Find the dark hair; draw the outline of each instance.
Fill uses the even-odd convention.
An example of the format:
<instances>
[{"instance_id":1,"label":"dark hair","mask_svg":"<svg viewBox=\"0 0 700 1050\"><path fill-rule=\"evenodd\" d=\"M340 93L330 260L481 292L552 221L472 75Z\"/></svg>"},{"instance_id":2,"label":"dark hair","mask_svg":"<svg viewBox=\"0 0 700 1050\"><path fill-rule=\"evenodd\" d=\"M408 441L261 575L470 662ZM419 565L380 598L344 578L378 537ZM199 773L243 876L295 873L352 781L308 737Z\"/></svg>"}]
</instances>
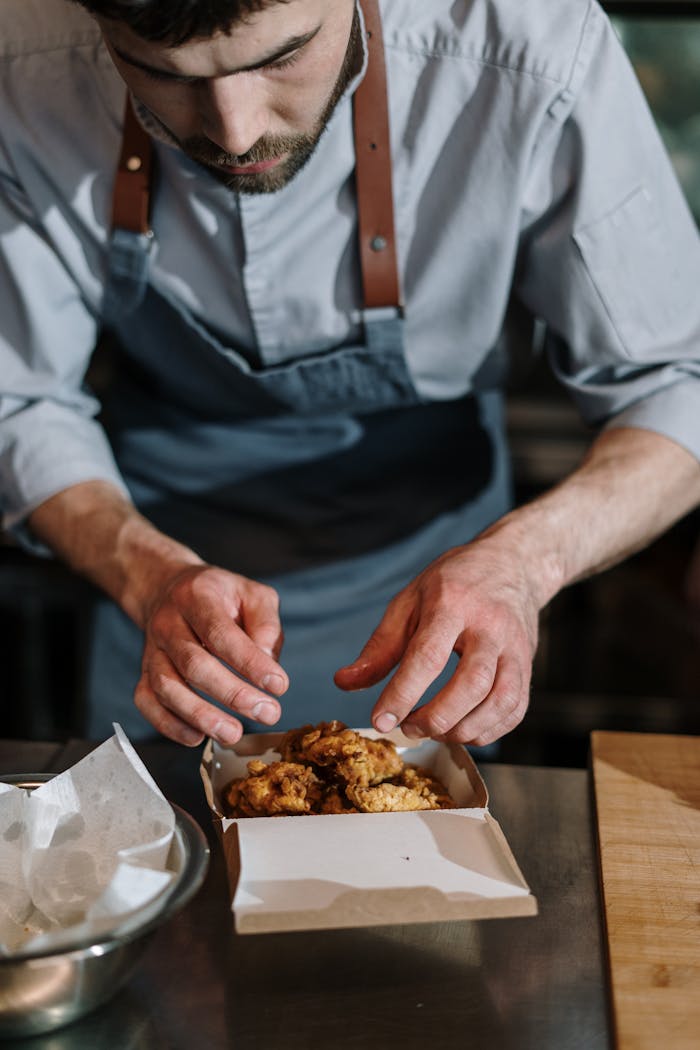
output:
<instances>
[{"instance_id":1,"label":"dark hair","mask_svg":"<svg viewBox=\"0 0 700 1050\"><path fill-rule=\"evenodd\" d=\"M289 0L77 0L77 2L92 14L126 24L133 32L147 40L164 42L176 47L192 39L207 37L221 31L228 32L234 24L245 20L247 16L274 4Z\"/></svg>"}]
</instances>

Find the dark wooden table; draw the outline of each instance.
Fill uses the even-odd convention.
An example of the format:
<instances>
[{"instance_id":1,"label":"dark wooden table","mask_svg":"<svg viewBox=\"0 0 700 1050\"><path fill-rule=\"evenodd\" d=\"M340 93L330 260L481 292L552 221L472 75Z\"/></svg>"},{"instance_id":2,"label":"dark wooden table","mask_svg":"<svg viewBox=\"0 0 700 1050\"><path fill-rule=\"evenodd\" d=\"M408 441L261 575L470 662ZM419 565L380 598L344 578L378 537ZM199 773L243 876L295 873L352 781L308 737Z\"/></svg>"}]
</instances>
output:
<instances>
[{"instance_id":1,"label":"dark wooden table","mask_svg":"<svg viewBox=\"0 0 700 1050\"><path fill-rule=\"evenodd\" d=\"M226 875L199 779L199 754L164 742L136 747L167 797L191 813L209 836L213 854L207 880L197 897L156 935L130 982L114 999L91 1016L52 1035L14 1043L20 1049L152 1050L411 1050L607 1050L611 1045L589 777L585 771L483 764L481 770L491 795L490 809L502 827L541 908L538 917L241 937L233 932ZM93 745L81 740L65 744L0 741L0 773L61 771L79 760Z\"/></svg>"}]
</instances>

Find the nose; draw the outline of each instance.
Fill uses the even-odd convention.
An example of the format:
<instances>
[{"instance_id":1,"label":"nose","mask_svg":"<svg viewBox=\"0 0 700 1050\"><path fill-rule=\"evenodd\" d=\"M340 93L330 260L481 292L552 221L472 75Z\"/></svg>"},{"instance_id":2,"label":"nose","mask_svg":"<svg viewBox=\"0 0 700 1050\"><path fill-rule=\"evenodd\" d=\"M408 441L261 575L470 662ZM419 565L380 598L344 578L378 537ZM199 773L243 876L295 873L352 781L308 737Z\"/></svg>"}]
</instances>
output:
<instances>
[{"instance_id":1,"label":"nose","mask_svg":"<svg viewBox=\"0 0 700 1050\"><path fill-rule=\"evenodd\" d=\"M257 82L253 74L242 73L230 76L211 79L205 83L201 109L203 130L207 137L228 153L241 157L267 132L268 118L263 86Z\"/></svg>"}]
</instances>

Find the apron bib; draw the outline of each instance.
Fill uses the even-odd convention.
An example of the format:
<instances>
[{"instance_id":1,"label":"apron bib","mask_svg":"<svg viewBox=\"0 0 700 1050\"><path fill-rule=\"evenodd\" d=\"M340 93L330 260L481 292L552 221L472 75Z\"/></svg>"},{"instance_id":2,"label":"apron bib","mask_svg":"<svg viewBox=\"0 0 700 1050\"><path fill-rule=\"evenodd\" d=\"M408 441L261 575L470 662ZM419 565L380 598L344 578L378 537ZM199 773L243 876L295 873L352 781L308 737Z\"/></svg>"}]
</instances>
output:
<instances>
[{"instance_id":1,"label":"apron bib","mask_svg":"<svg viewBox=\"0 0 700 1050\"><path fill-rule=\"evenodd\" d=\"M393 595L442 550L468 540L507 509L510 497L500 396L492 393L426 404L417 393L406 364L394 230L385 74L380 20L375 0L363 0L364 19L370 31L368 71L354 98L360 252L365 300L363 340L268 368L254 366L241 348L226 344L179 303L149 284L151 143L129 106L115 197L109 273L104 302L104 321L118 348L115 380L103 399L104 421L119 465L137 506L162 530L196 550L205 560L273 584L280 593L285 640L282 660L291 678L280 727L334 717L365 725L380 688L349 698L334 687L331 673L357 655ZM142 642L137 630L114 606L100 610L93 659L90 734L107 735L116 716L136 738L150 732L131 702Z\"/></svg>"}]
</instances>

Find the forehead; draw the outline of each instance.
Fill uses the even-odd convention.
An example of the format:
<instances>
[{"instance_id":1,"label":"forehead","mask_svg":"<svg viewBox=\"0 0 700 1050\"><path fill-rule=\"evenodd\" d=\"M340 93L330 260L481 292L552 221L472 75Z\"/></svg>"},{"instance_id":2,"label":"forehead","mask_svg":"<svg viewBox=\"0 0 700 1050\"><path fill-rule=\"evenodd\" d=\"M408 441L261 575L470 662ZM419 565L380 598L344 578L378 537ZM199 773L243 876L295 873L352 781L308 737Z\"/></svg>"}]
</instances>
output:
<instances>
[{"instance_id":1,"label":"forehead","mask_svg":"<svg viewBox=\"0 0 700 1050\"><path fill-rule=\"evenodd\" d=\"M207 38L195 38L175 48L161 41L149 41L139 36L123 23L105 19L98 19L104 37L108 45L136 60L185 76L211 77L235 67L251 65L297 37L302 37L335 22L347 5L347 0L289 0L289 2L272 2L261 10L246 15L244 19L233 24L228 32L219 32Z\"/></svg>"}]
</instances>

